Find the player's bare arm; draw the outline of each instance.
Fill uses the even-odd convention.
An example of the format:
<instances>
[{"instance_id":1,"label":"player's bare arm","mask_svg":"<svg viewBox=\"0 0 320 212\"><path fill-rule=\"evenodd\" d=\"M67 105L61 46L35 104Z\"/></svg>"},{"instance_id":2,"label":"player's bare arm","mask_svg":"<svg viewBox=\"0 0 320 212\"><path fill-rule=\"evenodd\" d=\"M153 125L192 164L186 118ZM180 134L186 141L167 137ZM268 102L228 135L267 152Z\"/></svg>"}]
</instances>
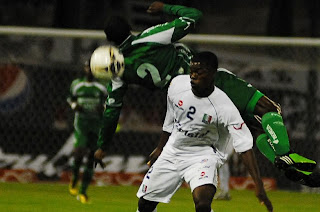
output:
<instances>
[{"instance_id":1,"label":"player's bare arm","mask_svg":"<svg viewBox=\"0 0 320 212\"><path fill-rule=\"evenodd\" d=\"M163 149L163 148L168 140L170 135L170 134L164 131L163 131L160 137L160 138L159 142L157 146L149 156L148 166L152 166L152 165L157 159L160 155Z\"/></svg>"},{"instance_id":2,"label":"player's bare arm","mask_svg":"<svg viewBox=\"0 0 320 212\"><path fill-rule=\"evenodd\" d=\"M268 198L264 189L262 180L261 179L259 170L256 159L254 153L252 149L249 150L240 154L241 158L249 172L255 183L256 187L256 195L262 205L264 205L267 207L268 211L272 212L273 211L273 207L271 202Z\"/></svg>"},{"instance_id":3,"label":"player's bare arm","mask_svg":"<svg viewBox=\"0 0 320 212\"><path fill-rule=\"evenodd\" d=\"M103 164L102 160L106 155L106 154L100 147L94 154L95 168L98 163L103 169L105 167L104 162Z\"/></svg>"}]
</instances>

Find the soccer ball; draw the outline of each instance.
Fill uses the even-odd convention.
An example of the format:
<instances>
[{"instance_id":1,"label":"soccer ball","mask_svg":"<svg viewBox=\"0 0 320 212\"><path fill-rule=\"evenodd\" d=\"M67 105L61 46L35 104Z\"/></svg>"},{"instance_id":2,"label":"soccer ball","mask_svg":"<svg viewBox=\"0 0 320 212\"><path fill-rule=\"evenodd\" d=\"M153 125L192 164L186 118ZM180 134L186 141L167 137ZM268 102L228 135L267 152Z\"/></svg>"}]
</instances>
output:
<instances>
[{"instance_id":1,"label":"soccer ball","mask_svg":"<svg viewBox=\"0 0 320 212\"><path fill-rule=\"evenodd\" d=\"M114 78L122 76L124 71L125 66L124 63L124 57L123 55L118 48L115 47L110 45L106 45L98 47L93 53L92 53L90 61L90 65L91 71L94 77L96 78L107 82Z\"/></svg>"}]
</instances>

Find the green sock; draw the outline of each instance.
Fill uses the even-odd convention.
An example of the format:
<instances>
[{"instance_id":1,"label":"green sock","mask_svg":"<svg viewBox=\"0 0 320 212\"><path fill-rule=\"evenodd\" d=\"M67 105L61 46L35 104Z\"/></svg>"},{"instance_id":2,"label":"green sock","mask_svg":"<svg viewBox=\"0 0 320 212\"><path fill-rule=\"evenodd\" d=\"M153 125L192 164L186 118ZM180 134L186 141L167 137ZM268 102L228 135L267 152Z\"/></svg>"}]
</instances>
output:
<instances>
[{"instance_id":1,"label":"green sock","mask_svg":"<svg viewBox=\"0 0 320 212\"><path fill-rule=\"evenodd\" d=\"M271 145L272 145L276 155L281 155L285 154L289 152L290 148L289 140L286 128L283 122L282 116L279 114L275 112L269 112L262 116L262 125L264 130L268 136L268 137L271 141Z\"/></svg>"},{"instance_id":2,"label":"green sock","mask_svg":"<svg viewBox=\"0 0 320 212\"><path fill-rule=\"evenodd\" d=\"M71 167L72 173L72 177L71 181L73 189L75 187L79 179L79 171L81 164L73 163Z\"/></svg>"},{"instance_id":3,"label":"green sock","mask_svg":"<svg viewBox=\"0 0 320 212\"><path fill-rule=\"evenodd\" d=\"M271 146L270 145L268 141L268 136L265 134L260 134L256 140L256 143L257 147L262 154L270 161L273 163L274 163L275 157L275 153Z\"/></svg>"},{"instance_id":4,"label":"green sock","mask_svg":"<svg viewBox=\"0 0 320 212\"><path fill-rule=\"evenodd\" d=\"M79 193L87 195L86 194L86 192L88 187L91 182L93 175L93 169L88 169L90 168L85 167L82 179L82 182L81 187Z\"/></svg>"}]
</instances>

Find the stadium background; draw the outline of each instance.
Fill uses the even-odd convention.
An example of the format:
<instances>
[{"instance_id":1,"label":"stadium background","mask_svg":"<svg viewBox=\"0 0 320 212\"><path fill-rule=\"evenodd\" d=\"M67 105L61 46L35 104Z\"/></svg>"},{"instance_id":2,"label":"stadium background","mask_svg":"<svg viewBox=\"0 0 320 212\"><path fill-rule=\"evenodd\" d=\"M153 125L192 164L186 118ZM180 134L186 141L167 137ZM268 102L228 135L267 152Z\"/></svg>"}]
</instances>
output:
<instances>
[{"instance_id":1,"label":"stadium background","mask_svg":"<svg viewBox=\"0 0 320 212\"><path fill-rule=\"evenodd\" d=\"M31 170L39 180L59 180L63 175L64 171L68 171L70 162L69 157L71 151L73 114L66 102L71 81L81 75L83 63L97 46L105 43L103 37L93 38L73 38L67 37L16 35L2 33L0 41L0 150L0 176L3 177L3 170ZM320 143L318 106L319 102L319 45L313 45L271 44L245 44L212 42L208 43L204 42L185 42L191 47L197 50L213 50L219 55L220 66L229 69L259 88L271 98L282 105L286 124L290 135L292 147L298 152L319 162ZM165 2L193 6L202 10L206 15L193 34L207 34L275 36L298 37L319 37L319 15L315 12L319 5L318 1L258 1L251 1L242 2L229 0L225 1L165 1ZM172 18L164 16L156 17L147 16L144 12L146 7L152 1L135 1L131 0L113 1L76 1L29 1L0 1L0 23L4 28L9 25L53 28L80 29L101 30L107 17L113 14L124 14L131 22L136 31ZM146 170L145 160L157 142L165 109L165 93L149 91L133 85L126 96L125 105L120 119L121 129L116 135L114 144L109 148L109 157L104 161L112 161L105 170L109 172L142 173ZM278 187L299 190L300 186L289 182L258 152L256 152L262 176L276 179ZM231 176L248 176L238 157L234 156L231 161Z\"/></svg>"}]
</instances>

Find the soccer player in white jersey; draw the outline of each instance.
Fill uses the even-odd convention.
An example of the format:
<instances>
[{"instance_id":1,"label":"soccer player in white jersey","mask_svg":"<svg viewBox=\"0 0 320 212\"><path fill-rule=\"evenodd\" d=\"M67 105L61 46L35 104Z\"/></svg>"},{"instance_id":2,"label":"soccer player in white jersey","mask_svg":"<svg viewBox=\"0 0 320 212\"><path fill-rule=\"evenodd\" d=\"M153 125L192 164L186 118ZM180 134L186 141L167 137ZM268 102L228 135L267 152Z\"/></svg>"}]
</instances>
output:
<instances>
[{"instance_id":1,"label":"soccer player in white jersey","mask_svg":"<svg viewBox=\"0 0 320 212\"><path fill-rule=\"evenodd\" d=\"M190 75L183 75L175 77L170 84L167 97L167 111L160 140L156 149L151 153L149 163L151 166L144 179L137 193L139 199L137 212L156 212L156 207L159 202L168 203L173 195L185 180L191 188L196 212L210 212L213 198L216 191L217 181L217 168L221 166L225 161L227 157L226 148L229 142L233 142L233 146L235 150L241 157L256 185L256 195L260 202L266 206L269 211L273 211L272 205L265 192L255 157L252 150L253 140L251 133L241 117L239 112L227 95L214 85L214 78L218 64L217 57L212 52L202 52L193 57L191 65Z\"/></svg>"}]
</instances>

